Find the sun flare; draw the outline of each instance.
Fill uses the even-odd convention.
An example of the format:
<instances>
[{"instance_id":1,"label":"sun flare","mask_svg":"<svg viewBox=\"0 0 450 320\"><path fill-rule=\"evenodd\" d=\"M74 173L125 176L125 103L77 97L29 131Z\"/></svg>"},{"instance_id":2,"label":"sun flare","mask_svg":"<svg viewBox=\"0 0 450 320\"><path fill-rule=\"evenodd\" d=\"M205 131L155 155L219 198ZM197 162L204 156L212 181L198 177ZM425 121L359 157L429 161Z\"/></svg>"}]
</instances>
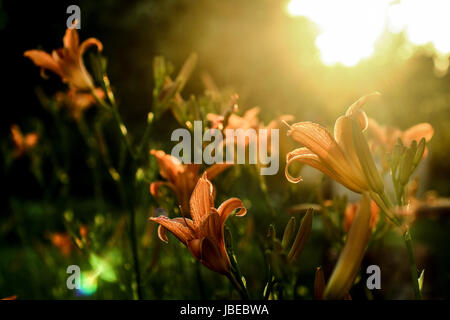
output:
<instances>
[{"instance_id":1,"label":"sun flare","mask_svg":"<svg viewBox=\"0 0 450 320\"><path fill-rule=\"evenodd\" d=\"M446 15L450 6L450 2L443 0L422 1L414 0L344 0L340 1L326 0L291 0L286 9L291 16L305 16L318 26L319 34L316 39L315 43L320 53L321 59L325 65L341 64L345 66L354 66L364 59L373 55L377 41L385 30L394 33L404 32L409 42L417 46L432 44L437 54L442 56L450 54L450 40L446 31L450 29L450 20L446 19Z\"/></svg>"}]
</instances>

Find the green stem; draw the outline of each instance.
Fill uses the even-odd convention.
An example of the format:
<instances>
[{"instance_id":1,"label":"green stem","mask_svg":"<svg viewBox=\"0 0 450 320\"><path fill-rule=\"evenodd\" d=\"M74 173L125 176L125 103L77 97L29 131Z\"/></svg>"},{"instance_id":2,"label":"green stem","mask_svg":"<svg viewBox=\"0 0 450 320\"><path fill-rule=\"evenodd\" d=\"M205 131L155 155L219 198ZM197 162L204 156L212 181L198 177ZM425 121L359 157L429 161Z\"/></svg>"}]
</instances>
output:
<instances>
[{"instance_id":1,"label":"green stem","mask_svg":"<svg viewBox=\"0 0 450 320\"><path fill-rule=\"evenodd\" d=\"M136 216L133 203L126 194L122 179L116 181L119 188L122 199L127 205L130 212L130 240L132 252L136 284L136 294L138 299L142 299L142 293L140 273L140 269L137 245L136 234L135 216ZM108 84L105 84L110 102L114 105L111 106L108 104L96 94L95 89L91 90L91 93L99 105L111 111L121 134L121 137L130 155L135 162L136 160L136 156L133 151L131 144L128 138L126 127L121 118L119 112L108 83ZM119 173L122 177L122 172Z\"/></svg>"},{"instance_id":2,"label":"green stem","mask_svg":"<svg viewBox=\"0 0 450 320\"><path fill-rule=\"evenodd\" d=\"M393 205L389 198L387 197L385 193L377 194L370 193L371 197L380 208L382 212L385 212L388 219L392 222L398 227L400 227L401 223L397 216L390 210L393 206ZM381 200L381 203L378 201L379 200ZM377 198L378 195L378 199Z\"/></svg>"},{"instance_id":3,"label":"green stem","mask_svg":"<svg viewBox=\"0 0 450 320\"><path fill-rule=\"evenodd\" d=\"M98 96L95 90L91 90L91 93L99 105L108 110L113 114L113 117L116 123L119 128L121 138L123 141L129 153L133 159L136 157L133 150L130 142L128 136L128 132L126 127L118 111L116 106L111 106Z\"/></svg>"},{"instance_id":4,"label":"green stem","mask_svg":"<svg viewBox=\"0 0 450 320\"><path fill-rule=\"evenodd\" d=\"M415 297L416 300L421 300L422 298L419 286L417 271L417 267L415 259L414 250L411 236L409 228L408 227L403 236L403 238L405 242L407 248L410 268L411 279L412 279Z\"/></svg>"},{"instance_id":5,"label":"green stem","mask_svg":"<svg viewBox=\"0 0 450 320\"><path fill-rule=\"evenodd\" d=\"M260 165L255 165L257 166L252 166L254 167L254 171L256 175L258 178L258 184L262 193L267 206L269 210L273 217L277 216L276 215L276 212L272 205L270 201L270 197L268 191L267 185L265 180L263 176L258 172L259 166Z\"/></svg>"},{"instance_id":6,"label":"green stem","mask_svg":"<svg viewBox=\"0 0 450 320\"><path fill-rule=\"evenodd\" d=\"M239 293L241 297L242 300L249 300L249 296L246 288L242 281L238 281L231 271L230 273L226 274L226 276L230 281L234 287Z\"/></svg>"},{"instance_id":7,"label":"green stem","mask_svg":"<svg viewBox=\"0 0 450 320\"><path fill-rule=\"evenodd\" d=\"M146 127L141 141L137 149L136 156L136 161L139 161L141 158L143 154L144 148L147 144L148 140L150 136L151 130L151 124L148 120L146 126Z\"/></svg>"},{"instance_id":8,"label":"green stem","mask_svg":"<svg viewBox=\"0 0 450 320\"><path fill-rule=\"evenodd\" d=\"M407 248L410 268L410 272L413 284L414 293L415 295L415 299L421 299L421 293L419 287L417 272L417 268L410 231L408 227L406 227L406 230L403 235L403 239ZM388 211L392 208L392 204L384 193L379 195L383 202L387 207ZM399 227L401 227L401 223L396 216L392 215L391 220ZM399 200L401 203L401 197Z\"/></svg>"},{"instance_id":9,"label":"green stem","mask_svg":"<svg viewBox=\"0 0 450 320\"><path fill-rule=\"evenodd\" d=\"M136 234L135 216L135 211L133 203L128 197L126 193L125 188L123 184L122 179L118 179L117 183L122 201L127 203L126 204L130 213L129 221L130 227L130 241L132 253L134 269L136 285L136 288L133 287L134 292L138 299L142 299L142 290L140 272L140 267L138 254Z\"/></svg>"},{"instance_id":10,"label":"green stem","mask_svg":"<svg viewBox=\"0 0 450 320\"><path fill-rule=\"evenodd\" d=\"M267 288L263 298L264 300L268 300L270 296L270 292L271 293L274 286L276 282L275 277L274 279L273 275L267 284Z\"/></svg>"},{"instance_id":11,"label":"green stem","mask_svg":"<svg viewBox=\"0 0 450 320\"><path fill-rule=\"evenodd\" d=\"M230 258L231 270L228 274L226 274L227 278L231 281L233 285L240 294L243 300L249 300L249 294L245 285L242 279L242 276L240 272L234 252L232 242L232 236L229 228L225 226L224 230L224 234L226 239L225 244L226 242L226 248L229 258Z\"/></svg>"},{"instance_id":12,"label":"green stem","mask_svg":"<svg viewBox=\"0 0 450 320\"><path fill-rule=\"evenodd\" d=\"M90 155L89 155L87 160L87 164L91 172L93 179L93 185L95 198L97 204L100 203L96 209L100 212L104 212L103 202L103 197L101 185L101 177L100 173L98 169L99 161L99 155L95 145L95 140L92 136L90 131L82 115L77 122L77 124L80 132L89 150Z\"/></svg>"}]
</instances>

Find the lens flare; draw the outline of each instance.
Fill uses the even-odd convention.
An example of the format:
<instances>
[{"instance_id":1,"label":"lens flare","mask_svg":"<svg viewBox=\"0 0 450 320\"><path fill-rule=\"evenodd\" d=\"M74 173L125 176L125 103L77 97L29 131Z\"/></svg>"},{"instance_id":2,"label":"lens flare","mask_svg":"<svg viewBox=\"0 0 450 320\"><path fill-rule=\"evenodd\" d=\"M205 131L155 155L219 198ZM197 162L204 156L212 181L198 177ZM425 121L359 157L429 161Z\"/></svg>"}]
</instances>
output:
<instances>
[{"instance_id":1,"label":"lens flare","mask_svg":"<svg viewBox=\"0 0 450 320\"><path fill-rule=\"evenodd\" d=\"M81 288L76 292L80 295L85 296L89 296L95 293L98 287L98 278L99 272L90 271L88 272L82 272L81 277Z\"/></svg>"}]
</instances>

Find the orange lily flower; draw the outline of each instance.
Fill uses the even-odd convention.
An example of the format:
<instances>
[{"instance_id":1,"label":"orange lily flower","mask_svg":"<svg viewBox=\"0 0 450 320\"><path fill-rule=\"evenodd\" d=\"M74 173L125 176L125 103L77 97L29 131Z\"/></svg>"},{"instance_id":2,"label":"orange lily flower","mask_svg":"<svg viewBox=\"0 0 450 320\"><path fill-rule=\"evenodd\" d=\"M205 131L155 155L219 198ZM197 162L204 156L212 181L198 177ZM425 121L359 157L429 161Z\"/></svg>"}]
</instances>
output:
<instances>
[{"instance_id":1,"label":"orange lily flower","mask_svg":"<svg viewBox=\"0 0 450 320\"><path fill-rule=\"evenodd\" d=\"M406 147L410 147L413 140L419 143L422 138L425 138L426 142L429 142L433 136L434 130L430 124L425 122L413 126L404 131L402 131L396 127L384 126L379 125L376 120L369 118L368 127L368 131L373 138L373 146L381 148L384 152L391 153L397 143L399 138ZM427 149L426 147L423 158L427 153Z\"/></svg>"},{"instance_id":2,"label":"orange lily flower","mask_svg":"<svg viewBox=\"0 0 450 320\"><path fill-rule=\"evenodd\" d=\"M168 154L161 150L151 150L150 153L155 156L159 167L160 175L167 181L157 181L150 184L150 192L154 197L158 197L158 190L162 185L169 187L175 194L179 205L183 214L187 214L190 212L189 207L189 199L199 179L200 164L183 164L176 158ZM205 170L211 180L223 171L233 164L214 164Z\"/></svg>"},{"instance_id":3,"label":"orange lily flower","mask_svg":"<svg viewBox=\"0 0 450 320\"><path fill-rule=\"evenodd\" d=\"M94 38L90 38L79 44L79 37L75 28L68 28L63 38L64 47L59 49L53 50L51 55L48 53L41 50L29 50L24 53L24 56L30 58L36 66L41 67L41 70L49 70L61 77L62 81L79 90L90 90L94 89L93 81L86 69L82 58L83 54L88 47L95 45L100 52L103 47L101 42Z\"/></svg>"},{"instance_id":4,"label":"orange lily flower","mask_svg":"<svg viewBox=\"0 0 450 320\"><path fill-rule=\"evenodd\" d=\"M15 150L13 156L14 157L16 158L22 156L30 150L35 147L39 139L38 133L34 132L29 133L24 136L21 131L18 125L14 124L11 127L11 129L12 139L15 146Z\"/></svg>"},{"instance_id":5,"label":"orange lily flower","mask_svg":"<svg viewBox=\"0 0 450 320\"><path fill-rule=\"evenodd\" d=\"M66 257L70 256L71 253L74 246L72 239L70 235L66 233L59 233L55 232L50 234L50 239L53 245L57 248L58 248L62 255Z\"/></svg>"},{"instance_id":6,"label":"orange lily flower","mask_svg":"<svg viewBox=\"0 0 450 320\"><path fill-rule=\"evenodd\" d=\"M65 106L69 112L73 119L78 120L81 118L83 112L90 107L96 103L94 96L90 93L78 91L72 88L65 92L58 92L56 95L56 100L60 106ZM96 94L100 99L103 99L105 95L103 90L98 88L94 90Z\"/></svg>"},{"instance_id":7,"label":"orange lily flower","mask_svg":"<svg viewBox=\"0 0 450 320\"><path fill-rule=\"evenodd\" d=\"M228 118L226 126L223 128L223 122L225 121L225 117L221 115L211 113L207 114L207 118L212 124L212 128L232 129L241 129L245 130L252 129L256 130L257 135L258 133L258 129L267 129L268 131L267 137L268 145L268 150L270 150L271 135L271 129L278 129L283 121L291 121L295 118L291 115L282 115L273 120L266 126L260 121L258 115L260 111L260 107L253 107L245 112L242 117L232 113ZM246 147L250 141L250 137L246 137L246 138L244 143ZM255 138L258 139L259 135Z\"/></svg>"},{"instance_id":8,"label":"orange lily flower","mask_svg":"<svg viewBox=\"0 0 450 320\"><path fill-rule=\"evenodd\" d=\"M352 134L352 123L355 119L362 131L368 127L368 120L366 114L361 108L365 103L367 99L376 94L371 94L362 97L349 107L345 115L338 118L335 123L334 132L334 138L327 129L318 124L310 122L299 122L289 126L288 135L298 142L306 146L294 150L287 154L287 161L285 172L288 181L295 183L302 181L302 177L292 177L289 173L288 169L291 164L296 161L312 166L353 191L360 193L369 190L369 183L357 155Z\"/></svg>"},{"instance_id":9,"label":"orange lily flower","mask_svg":"<svg viewBox=\"0 0 450 320\"><path fill-rule=\"evenodd\" d=\"M242 117L235 114L231 114L228 118L226 125L224 126L225 117L221 115L211 113L207 114L207 118L212 124L212 128L231 129L242 129L244 130L253 129L257 130L260 126L258 115L260 111L260 107L253 107L245 112ZM246 137L244 144L246 147L249 142L251 137Z\"/></svg>"},{"instance_id":10,"label":"orange lily flower","mask_svg":"<svg viewBox=\"0 0 450 320\"><path fill-rule=\"evenodd\" d=\"M231 198L222 203L217 209L214 207L213 186L207 178L207 174L203 173L196 186L190 199L190 212L192 219L181 217L171 219L165 216L153 217L149 219L160 224L158 231L159 238L164 242L168 241L166 230L168 230L184 244L188 247L192 255L204 265L208 268L223 275L229 275L231 267L230 261L225 247L224 234L224 225L230 214L235 210L240 209L235 215L242 216L246 214L246 209L240 199L236 198Z\"/></svg>"}]
</instances>

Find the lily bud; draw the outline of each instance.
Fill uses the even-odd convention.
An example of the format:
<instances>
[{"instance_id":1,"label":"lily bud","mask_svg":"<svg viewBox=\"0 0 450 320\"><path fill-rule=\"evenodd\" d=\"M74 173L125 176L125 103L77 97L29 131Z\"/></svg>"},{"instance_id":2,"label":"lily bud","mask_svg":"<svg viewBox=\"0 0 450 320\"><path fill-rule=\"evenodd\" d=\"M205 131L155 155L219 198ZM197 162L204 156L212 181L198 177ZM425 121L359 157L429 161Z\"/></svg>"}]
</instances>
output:
<instances>
[{"instance_id":1,"label":"lily bud","mask_svg":"<svg viewBox=\"0 0 450 320\"><path fill-rule=\"evenodd\" d=\"M273 225L271 224L268 229L267 233L267 237L272 240L275 240L276 238L276 231Z\"/></svg>"},{"instance_id":2,"label":"lily bud","mask_svg":"<svg viewBox=\"0 0 450 320\"><path fill-rule=\"evenodd\" d=\"M419 143L417 147L416 153L414 158L413 163L414 169L418 165L423 157L425 150L426 146L426 142L425 138L422 138Z\"/></svg>"},{"instance_id":3,"label":"lily bud","mask_svg":"<svg viewBox=\"0 0 450 320\"><path fill-rule=\"evenodd\" d=\"M353 283L358 271L368 242L371 234L370 221L371 216L370 207L370 198L364 193L361 202L360 207L352 224L349 231L347 240L337 262L330 279L326 287L324 295L324 299L329 299L334 300L343 299L349 291Z\"/></svg>"},{"instance_id":4,"label":"lily bud","mask_svg":"<svg viewBox=\"0 0 450 320\"><path fill-rule=\"evenodd\" d=\"M413 163L416 152L417 146L417 144L413 144L412 143L411 148L407 149L403 156L400 164L399 173L399 181L401 185L406 185L414 168L413 167Z\"/></svg>"},{"instance_id":5,"label":"lily bud","mask_svg":"<svg viewBox=\"0 0 450 320\"><path fill-rule=\"evenodd\" d=\"M394 173L396 171L400 161L404 148L402 144L396 144L390 156L390 161L389 159L391 169L392 169Z\"/></svg>"},{"instance_id":6,"label":"lily bud","mask_svg":"<svg viewBox=\"0 0 450 320\"><path fill-rule=\"evenodd\" d=\"M310 235L312 227L313 210L309 208L303 218L295 239L293 244L289 252L288 257L289 261L292 263L296 261L302 252Z\"/></svg>"},{"instance_id":7,"label":"lily bud","mask_svg":"<svg viewBox=\"0 0 450 320\"><path fill-rule=\"evenodd\" d=\"M287 248L291 242L294 234L295 228L295 218L293 217L292 216L285 228L282 240L282 246L283 248Z\"/></svg>"},{"instance_id":8,"label":"lily bud","mask_svg":"<svg viewBox=\"0 0 450 320\"><path fill-rule=\"evenodd\" d=\"M196 53L191 53L183 65L175 81L176 82L180 84L177 88L177 92L181 92L185 85L187 81L190 77L195 67L197 62L197 58L198 58Z\"/></svg>"},{"instance_id":9,"label":"lily bud","mask_svg":"<svg viewBox=\"0 0 450 320\"><path fill-rule=\"evenodd\" d=\"M316 270L314 286L314 299L317 300L322 300L326 285L325 280L324 273L321 267L317 267Z\"/></svg>"},{"instance_id":10,"label":"lily bud","mask_svg":"<svg viewBox=\"0 0 450 320\"><path fill-rule=\"evenodd\" d=\"M367 142L362 132L360 127L356 121L352 121L352 135L357 155L368 184L371 189L376 192L380 194L384 192L384 185L374 161Z\"/></svg>"}]
</instances>

